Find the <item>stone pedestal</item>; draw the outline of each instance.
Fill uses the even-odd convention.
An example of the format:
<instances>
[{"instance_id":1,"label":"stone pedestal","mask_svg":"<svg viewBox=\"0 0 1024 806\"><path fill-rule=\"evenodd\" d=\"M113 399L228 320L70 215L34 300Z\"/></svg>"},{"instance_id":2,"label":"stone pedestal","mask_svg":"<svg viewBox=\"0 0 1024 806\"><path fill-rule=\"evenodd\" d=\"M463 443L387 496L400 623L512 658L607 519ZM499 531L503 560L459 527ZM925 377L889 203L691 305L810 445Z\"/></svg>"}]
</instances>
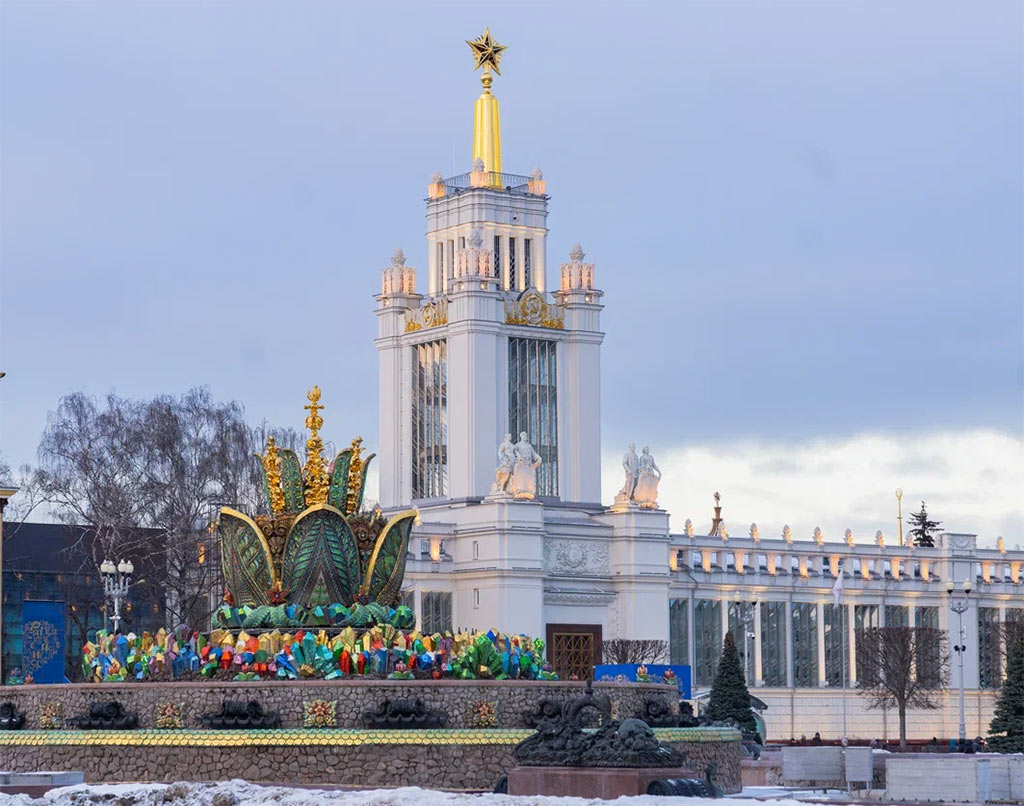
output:
<instances>
[{"instance_id":1,"label":"stone pedestal","mask_svg":"<svg viewBox=\"0 0 1024 806\"><path fill-rule=\"evenodd\" d=\"M648 785L654 780L697 777L693 771L685 768L595 768L540 766L516 766L508 774L508 795L521 795L570 796L588 798L613 799L620 797L646 794Z\"/></svg>"}]
</instances>

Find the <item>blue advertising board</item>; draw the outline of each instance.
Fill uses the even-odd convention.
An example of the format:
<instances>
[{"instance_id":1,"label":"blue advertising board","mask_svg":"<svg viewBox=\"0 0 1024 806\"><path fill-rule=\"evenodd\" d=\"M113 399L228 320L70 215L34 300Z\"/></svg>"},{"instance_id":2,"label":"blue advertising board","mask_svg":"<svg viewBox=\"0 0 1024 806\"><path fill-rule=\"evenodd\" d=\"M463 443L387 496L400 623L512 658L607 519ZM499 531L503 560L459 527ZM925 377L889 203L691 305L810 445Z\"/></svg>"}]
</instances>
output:
<instances>
[{"instance_id":1,"label":"blue advertising board","mask_svg":"<svg viewBox=\"0 0 1024 806\"><path fill-rule=\"evenodd\" d=\"M65 616L65 603L61 601L42 601L24 600L22 606L22 675L31 675L35 683L68 683L65 673L65 647L66 639Z\"/></svg>"},{"instance_id":2,"label":"blue advertising board","mask_svg":"<svg viewBox=\"0 0 1024 806\"><path fill-rule=\"evenodd\" d=\"M666 683L664 676L666 670L671 669L674 675L682 699L688 699L692 698L691 673L691 667L687 665L672 664L668 665L658 664L646 664L647 673L649 682ZM636 681L636 675L639 664L601 664L594 667L594 678L595 682L621 680Z\"/></svg>"}]
</instances>

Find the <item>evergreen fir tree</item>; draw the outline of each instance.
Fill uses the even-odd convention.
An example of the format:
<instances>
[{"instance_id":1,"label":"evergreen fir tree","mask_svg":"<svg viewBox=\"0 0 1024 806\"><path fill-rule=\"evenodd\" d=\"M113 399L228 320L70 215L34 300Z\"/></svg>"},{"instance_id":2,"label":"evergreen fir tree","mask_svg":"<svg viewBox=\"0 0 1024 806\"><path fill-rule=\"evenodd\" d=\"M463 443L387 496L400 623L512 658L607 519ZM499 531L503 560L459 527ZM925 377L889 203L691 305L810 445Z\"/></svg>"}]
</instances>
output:
<instances>
[{"instance_id":1,"label":"evergreen fir tree","mask_svg":"<svg viewBox=\"0 0 1024 806\"><path fill-rule=\"evenodd\" d=\"M934 547L934 538L933 534L942 523L929 520L925 502L922 500L920 513L909 514L909 523L915 527L908 532L913 540L914 545L920 547Z\"/></svg>"},{"instance_id":2,"label":"evergreen fir tree","mask_svg":"<svg viewBox=\"0 0 1024 806\"><path fill-rule=\"evenodd\" d=\"M756 723L750 707L750 697L732 633L728 632L725 637L722 652L712 687L708 706L704 713L709 721L735 720L746 734L756 732Z\"/></svg>"},{"instance_id":3,"label":"evergreen fir tree","mask_svg":"<svg viewBox=\"0 0 1024 806\"><path fill-rule=\"evenodd\" d=\"M1024 624L1014 624L1007 637L1007 674L996 705L995 714L990 724L989 735L989 747L997 752L1006 753L1024 753Z\"/></svg>"}]
</instances>

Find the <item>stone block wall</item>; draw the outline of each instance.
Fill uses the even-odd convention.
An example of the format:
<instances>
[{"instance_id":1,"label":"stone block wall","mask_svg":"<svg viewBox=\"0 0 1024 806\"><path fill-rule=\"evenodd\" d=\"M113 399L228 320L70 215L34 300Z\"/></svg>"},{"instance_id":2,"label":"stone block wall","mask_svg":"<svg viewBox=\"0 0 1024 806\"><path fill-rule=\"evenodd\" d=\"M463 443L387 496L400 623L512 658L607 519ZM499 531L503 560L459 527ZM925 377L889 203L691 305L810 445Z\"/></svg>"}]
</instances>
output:
<instances>
[{"instance_id":1,"label":"stone block wall","mask_svg":"<svg viewBox=\"0 0 1024 806\"><path fill-rule=\"evenodd\" d=\"M418 786L437 789L489 791L514 765L512 753L517 741L529 734L523 730L470 731L464 742L438 736L408 737L402 744L392 731L379 731L381 738L374 737L371 731L296 731L299 741L287 731L205 732L221 734L222 740L195 739L196 730L167 744L153 737L153 731L97 732L92 743L61 743L56 731L52 742L42 744L35 735L22 734L25 744L0 743L0 768L20 772L42 770L74 770L83 772L87 782L217 781L237 778L260 783L378 787ZM737 731L694 729L692 742L684 738L689 731L673 731L668 743L686 755L686 766L701 778L709 762L716 765L715 781L729 794L740 790L740 743ZM228 743L225 733L250 735L236 737L244 741ZM428 734L451 733L443 731L411 732ZM160 731L164 738L175 732Z\"/></svg>"},{"instance_id":2,"label":"stone block wall","mask_svg":"<svg viewBox=\"0 0 1024 806\"><path fill-rule=\"evenodd\" d=\"M86 714L91 703L117 699L128 712L138 713L140 728L156 727L156 707L160 702L173 702L182 705L183 727L196 727L199 715L218 711L224 699L256 700L266 709L280 712L283 727L302 727L303 701L315 699L337 700L338 727L362 727L361 715L366 711L375 711L385 699L421 699L426 707L446 714L450 728L475 727L471 718L474 703L485 701L497 703L497 727L527 727L527 716L535 711L540 699L571 699L584 693L584 683L563 681L471 681L455 680L403 681L346 679L330 681L209 682L35 685L5 687L0 693L0 702L11 701L26 715L26 729L40 729L40 707L47 702L60 702L64 718ZM673 703L677 694L674 687L661 684L604 682L595 684L595 691L611 696L619 718L633 717L648 697Z\"/></svg>"}]
</instances>

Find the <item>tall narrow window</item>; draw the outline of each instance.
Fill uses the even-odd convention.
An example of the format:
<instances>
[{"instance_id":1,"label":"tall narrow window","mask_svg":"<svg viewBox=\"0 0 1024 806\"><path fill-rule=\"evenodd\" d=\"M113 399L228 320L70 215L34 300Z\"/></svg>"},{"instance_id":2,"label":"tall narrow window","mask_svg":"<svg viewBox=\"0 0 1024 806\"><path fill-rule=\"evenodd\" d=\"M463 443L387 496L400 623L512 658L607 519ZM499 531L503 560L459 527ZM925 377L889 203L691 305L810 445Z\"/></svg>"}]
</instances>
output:
<instances>
[{"instance_id":1,"label":"tall narrow window","mask_svg":"<svg viewBox=\"0 0 1024 806\"><path fill-rule=\"evenodd\" d=\"M792 613L793 643L793 682L796 687L812 687L818 685L817 636L817 606L812 603L795 603L791 605Z\"/></svg>"},{"instance_id":2,"label":"tall narrow window","mask_svg":"<svg viewBox=\"0 0 1024 806\"><path fill-rule=\"evenodd\" d=\"M493 276L500 279L502 275L501 250L501 235L495 235L493 241L493 256L494 260L493 267ZM506 286L506 291L508 287Z\"/></svg>"},{"instance_id":3,"label":"tall narrow window","mask_svg":"<svg viewBox=\"0 0 1024 806\"><path fill-rule=\"evenodd\" d=\"M696 685L710 685L713 681L722 649L721 603L716 600L702 600L694 602L694 625L695 651L694 667L695 681Z\"/></svg>"},{"instance_id":4,"label":"tall narrow window","mask_svg":"<svg viewBox=\"0 0 1024 806\"><path fill-rule=\"evenodd\" d=\"M413 346L412 413L412 498L417 499L443 497L447 492L447 374L446 341L440 340Z\"/></svg>"},{"instance_id":5,"label":"tall narrow window","mask_svg":"<svg viewBox=\"0 0 1024 806\"><path fill-rule=\"evenodd\" d=\"M536 472L536 491L539 496L558 496L557 386L556 343L548 340L521 338L509 338L509 432L517 442L521 433L526 432L528 440L542 460Z\"/></svg>"},{"instance_id":6,"label":"tall narrow window","mask_svg":"<svg viewBox=\"0 0 1024 806\"><path fill-rule=\"evenodd\" d=\"M685 599L671 599L670 604L669 641L670 647L670 664L689 664L689 651L688 641L689 637L688 608L689 601Z\"/></svg>"},{"instance_id":7,"label":"tall narrow window","mask_svg":"<svg viewBox=\"0 0 1024 806\"><path fill-rule=\"evenodd\" d=\"M828 685L834 687L843 687L849 676L847 649L848 632L847 627L847 610L846 606L835 607L831 605L825 605L824 614L825 674Z\"/></svg>"},{"instance_id":8,"label":"tall narrow window","mask_svg":"<svg viewBox=\"0 0 1024 806\"><path fill-rule=\"evenodd\" d=\"M524 288L529 288L533 286L531 260L531 251L532 239L524 239L523 245L524 277Z\"/></svg>"},{"instance_id":9,"label":"tall narrow window","mask_svg":"<svg viewBox=\"0 0 1024 806\"><path fill-rule=\"evenodd\" d=\"M516 289L520 289L519 280L517 275L516 254L516 238L510 237L508 242L509 244L509 268L510 288Z\"/></svg>"},{"instance_id":10,"label":"tall narrow window","mask_svg":"<svg viewBox=\"0 0 1024 806\"><path fill-rule=\"evenodd\" d=\"M927 684L933 685L937 688L940 684L940 640L932 640L928 633L918 632L916 645L917 649L916 665L918 679ZM934 606L920 606L915 609L915 630L939 630L939 617L938 608Z\"/></svg>"},{"instance_id":11,"label":"tall narrow window","mask_svg":"<svg viewBox=\"0 0 1024 806\"><path fill-rule=\"evenodd\" d=\"M755 602L730 602L728 606L728 612L729 630L733 635L740 661L748 686L753 686L753 674L752 667L748 658L748 649L752 652L753 642Z\"/></svg>"},{"instance_id":12,"label":"tall narrow window","mask_svg":"<svg viewBox=\"0 0 1024 806\"><path fill-rule=\"evenodd\" d=\"M998 688L1001 683L1001 674L999 613L997 608L978 607L978 632L979 684L980 688Z\"/></svg>"},{"instance_id":13,"label":"tall narrow window","mask_svg":"<svg viewBox=\"0 0 1024 806\"><path fill-rule=\"evenodd\" d=\"M785 602L761 602L761 631L762 677L765 686L780 687L786 685L786 645Z\"/></svg>"},{"instance_id":14,"label":"tall narrow window","mask_svg":"<svg viewBox=\"0 0 1024 806\"><path fill-rule=\"evenodd\" d=\"M448 592L423 592L421 595L422 609L421 619L422 627L421 631L425 636L452 630L452 594Z\"/></svg>"},{"instance_id":15,"label":"tall narrow window","mask_svg":"<svg viewBox=\"0 0 1024 806\"><path fill-rule=\"evenodd\" d=\"M466 245L465 241L465 237L461 236L460 235L459 242L459 248L464 250Z\"/></svg>"},{"instance_id":16,"label":"tall narrow window","mask_svg":"<svg viewBox=\"0 0 1024 806\"><path fill-rule=\"evenodd\" d=\"M448 243L449 248L448 251L448 278L454 278L455 262L455 241L451 239Z\"/></svg>"},{"instance_id":17,"label":"tall narrow window","mask_svg":"<svg viewBox=\"0 0 1024 806\"><path fill-rule=\"evenodd\" d=\"M871 685L875 682L873 678L875 674L872 670L875 666L871 661L867 639L863 642L859 641L862 631L880 627L879 605L856 605L854 609L855 631L855 653L857 661L857 671L858 679L866 685Z\"/></svg>"},{"instance_id":18,"label":"tall narrow window","mask_svg":"<svg viewBox=\"0 0 1024 806\"><path fill-rule=\"evenodd\" d=\"M437 243L437 265L436 269L437 285L438 293L444 290L444 278L446 277L445 268L445 250L443 241L442 242Z\"/></svg>"}]
</instances>

